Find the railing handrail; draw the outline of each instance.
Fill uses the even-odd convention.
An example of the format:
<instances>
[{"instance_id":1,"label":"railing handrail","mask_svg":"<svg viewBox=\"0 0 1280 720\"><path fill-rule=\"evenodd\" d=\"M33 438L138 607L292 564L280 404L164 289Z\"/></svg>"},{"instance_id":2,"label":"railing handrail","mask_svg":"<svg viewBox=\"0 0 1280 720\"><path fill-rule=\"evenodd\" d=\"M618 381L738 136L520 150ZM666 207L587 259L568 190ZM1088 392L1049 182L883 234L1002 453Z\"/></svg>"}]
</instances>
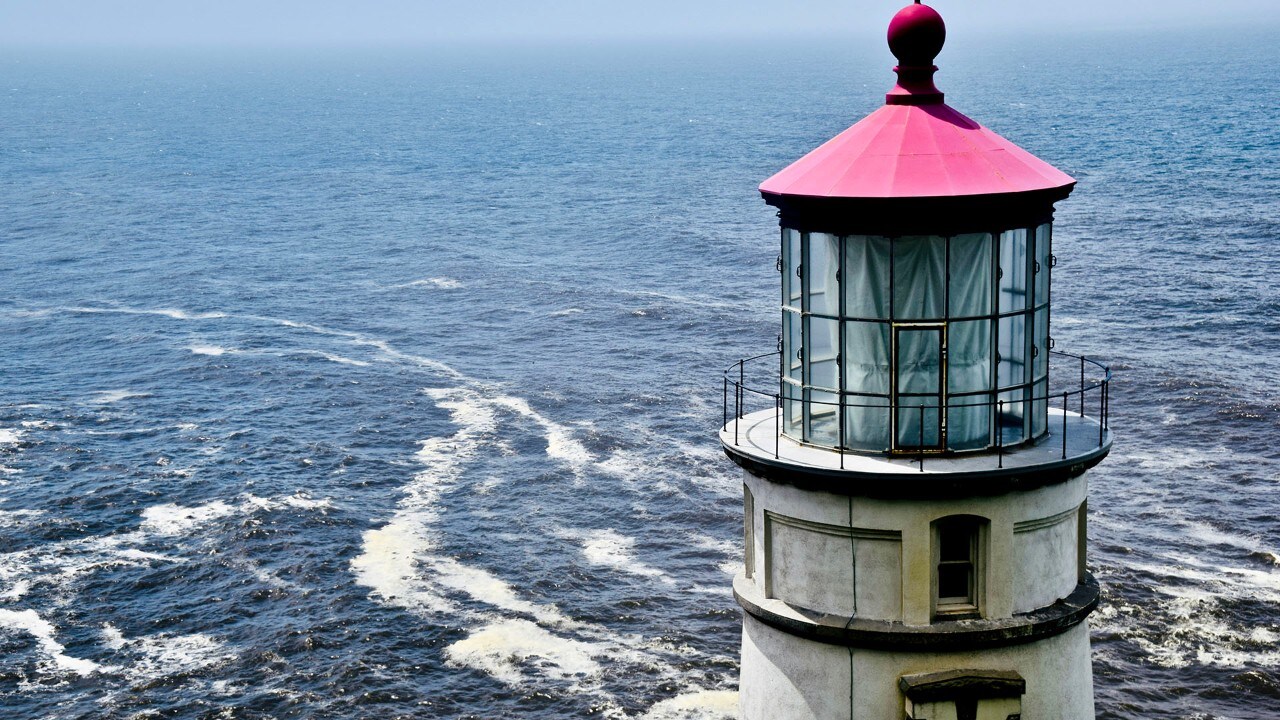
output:
<instances>
[{"instance_id":1,"label":"railing handrail","mask_svg":"<svg viewBox=\"0 0 1280 720\"><path fill-rule=\"evenodd\" d=\"M774 397L777 393L753 388L748 386L731 376L741 373L745 364L768 357L780 356L780 351L774 351L737 361L724 370L725 379L732 386L742 385L741 391L765 397ZM1074 390L1065 391L1071 396L1097 389L1109 383L1112 378L1112 374L1108 366L1086 357L1057 351L1049 351L1053 354L1082 361L1104 372L1104 376ZM946 403L930 405L911 404L910 408L923 407L929 409L975 407L995 407L996 400L968 404ZM808 400L806 404L853 407L884 408L892 408L892 404L862 404ZM817 387L821 392L847 396L871 396L891 399L889 395L876 395ZM1013 401L1006 400L1005 403L1040 401L1062 397L1062 392L1048 392L1044 395ZM1027 386L1023 384L1012 388L972 391L966 391L960 395L983 393L994 394ZM785 382L785 377L777 380Z\"/></svg>"},{"instance_id":2,"label":"railing handrail","mask_svg":"<svg viewBox=\"0 0 1280 720\"><path fill-rule=\"evenodd\" d=\"M1105 430L1109 428L1109 387L1112 377L1111 369L1100 361L1058 350L1047 351L1052 355L1079 361L1080 379L1077 389L1058 392L1050 390L1047 383L1043 396L1034 391L1035 382L1008 388L973 392L988 394L988 399L973 398L978 402L943 402L932 404L913 403L909 405L895 404L892 395L874 395L877 403L853 402L849 399L868 395L817 387L820 392L837 395L836 401L784 397L780 389L771 392L748 386L746 365L767 358L780 358L781 351L777 350L742 359L727 367L724 372L724 429L728 429L730 418L728 404L729 388L733 387L734 403L733 416L734 444L738 443L738 420L745 416L748 395L770 399L775 413L775 435L785 434L779 427L785 400L811 407L815 405L837 408L872 408L890 411L907 407L912 409L940 411L978 407L1001 408L1011 405L1043 402L1047 404L1061 398L1063 415L1062 430L1064 459L1067 453L1066 434L1070 399L1079 395L1080 408L1077 414L1080 418L1090 417L1086 412L1086 396L1095 390L1099 392L1097 409L1098 447L1105 442ZM998 451L1002 464L1005 448L1003 432L996 428L994 444L987 447ZM1008 401L998 396L1009 389L1029 391L1030 397ZM843 412L841 414L839 446L830 448L840 453L843 468L843 456L849 449L845 447ZM775 367L772 377L776 387L789 381L780 374L781 367ZM1047 422L1042 435L1023 437L1019 445L1053 433ZM1088 365L1102 372L1101 378L1086 376ZM923 470L923 448L916 448L920 455ZM778 452L775 438L775 458Z\"/></svg>"}]
</instances>

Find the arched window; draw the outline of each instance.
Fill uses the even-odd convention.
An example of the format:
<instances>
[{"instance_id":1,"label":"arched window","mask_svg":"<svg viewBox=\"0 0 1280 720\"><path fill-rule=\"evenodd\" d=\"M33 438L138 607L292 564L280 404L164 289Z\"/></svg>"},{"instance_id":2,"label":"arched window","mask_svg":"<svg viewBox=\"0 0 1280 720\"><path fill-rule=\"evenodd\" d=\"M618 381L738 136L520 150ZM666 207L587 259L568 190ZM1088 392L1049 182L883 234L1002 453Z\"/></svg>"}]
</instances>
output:
<instances>
[{"instance_id":1,"label":"arched window","mask_svg":"<svg viewBox=\"0 0 1280 720\"><path fill-rule=\"evenodd\" d=\"M933 597L934 616L941 619L955 619L980 617L982 613L984 584L983 577L987 520L977 516L961 515L938 519L932 525Z\"/></svg>"}]
</instances>

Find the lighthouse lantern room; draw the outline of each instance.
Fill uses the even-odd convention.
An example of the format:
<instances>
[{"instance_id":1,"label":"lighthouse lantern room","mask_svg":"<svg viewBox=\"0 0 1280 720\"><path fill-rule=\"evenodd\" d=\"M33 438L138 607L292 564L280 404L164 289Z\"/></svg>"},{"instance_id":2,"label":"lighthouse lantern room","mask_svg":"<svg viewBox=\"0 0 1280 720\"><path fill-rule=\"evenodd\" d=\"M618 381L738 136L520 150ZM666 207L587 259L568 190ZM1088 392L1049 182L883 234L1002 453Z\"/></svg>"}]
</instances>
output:
<instances>
[{"instance_id":1,"label":"lighthouse lantern room","mask_svg":"<svg viewBox=\"0 0 1280 720\"><path fill-rule=\"evenodd\" d=\"M781 334L779 352L736 363L726 375L722 446L744 472L746 562L733 587L744 614L741 687L742 718L924 718L964 720L1026 716L1081 720L1094 717L1086 617L1097 604L1098 587L1085 568L1087 470L1109 453L1108 370L1095 362L1054 349L1050 326L1053 209L1075 186L1072 178L948 106L933 80L946 29L936 10L917 2L894 15L887 35L898 78L883 107L764 182L759 190L781 219Z\"/></svg>"}]
</instances>

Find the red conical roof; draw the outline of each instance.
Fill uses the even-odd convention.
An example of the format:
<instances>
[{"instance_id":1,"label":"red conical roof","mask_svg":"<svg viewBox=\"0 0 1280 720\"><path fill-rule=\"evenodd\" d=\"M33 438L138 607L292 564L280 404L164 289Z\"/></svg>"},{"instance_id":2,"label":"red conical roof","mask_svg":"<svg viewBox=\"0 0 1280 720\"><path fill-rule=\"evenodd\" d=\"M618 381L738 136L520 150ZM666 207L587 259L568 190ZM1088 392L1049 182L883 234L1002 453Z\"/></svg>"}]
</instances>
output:
<instances>
[{"instance_id":1,"label":"red conical roof","mask_svg":"<svg viewBox=\"0 0 1280 720\"><path fill-rule=\"evenodd\" d=\"M888 95L886 105L762 183L759 190L765 195L860 199L949 197L1019 193L1056 189L1070 190L1074 179L946 105L933 83L933 58L940 49L946 32L939 15L926 5L908 5L894 18L889 31L890 47L899 58L899 83Z\"/></svg>"}]
</instances>

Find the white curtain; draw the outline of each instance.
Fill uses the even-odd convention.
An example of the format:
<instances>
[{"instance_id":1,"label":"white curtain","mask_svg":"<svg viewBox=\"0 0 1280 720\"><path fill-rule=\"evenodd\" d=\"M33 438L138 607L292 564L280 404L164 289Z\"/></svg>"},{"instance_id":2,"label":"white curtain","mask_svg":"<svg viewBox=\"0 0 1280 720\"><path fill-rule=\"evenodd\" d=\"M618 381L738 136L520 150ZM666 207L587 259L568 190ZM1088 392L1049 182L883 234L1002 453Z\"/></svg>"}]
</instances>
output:
<instances>
[{"instance_id":1,"label":"white curtain","mask_svg":"<svg viewBox=\"0 0 1280 720\"><path fill-rule=\"evenodd\" d=\"M879 394L882 398L853 395L846 397L845 424L845 442L854 449L883 450L889 448L890 416L888 397L890 390L890 325L886 322L867 322L851 321L845 323L845 343L842 352L844 371L844 389L848 392ZM890 240L876 236L850 236L845 238L843 267L841 276L845 301L845 317L889 320Z\"/></svg>"},{"instance_id":2,"label":"white curtain","mask_svg":"<svg viewBox=\"0 0 1280 720\"><path fill-rule=\"evenodd\" d=\"M991 390L992 324L990 320L951 322L948 327L948 389L951 393ZM992 394L987 394L950 398L948 402L948 445L954 449L980 449L990 443ZM991 298L989 285L986 297Z\"/></svg>"},{"instance_id":3,"label":"white curtain","mask_svg":"<svg viewBox=\"0 0 1280 720\"><path fill-rule=\"evenodd\" d=\"M889 319L889 292L890 242L887 238L874 236L850 236L845 238L842 278L845 296L845 316L852 318L868 318Z\"/></svg>"},{"instance_id":4,"label":"white curtain","mask_svg":"<svg viewBox=\"0 0 1280 720\"><path fill-rule=\"evenodd\" d=\"M941 367L942 327L931 329L914 329L898 328L897 333L897 365L898 415L897 430L899 447L933 447L939 444L942 378ZM924 396L903 396L903 394L928 393Z\"/></svg>"},{"instance_id":5,"label":"white curtain","mask_svg":"<svg viewBox=\"0 0 1280 720\"><path fill-rule=\"evenodd\" d=\"M893 243L894 306L893 311L895 320L940 320L945 317L944 308L945 292L944 281L946 245L941 237L903 237Z\"/></svg>"},{"instance_id":6,"label":"white curtain","mask_svg":"<svg viewBox=\"0 0 1280 720\"><path fill-rule=\"evenodd\" d=\"M840 258L838 237L824 233L809 233L809 256L805 273L808 284L809 302L808 311L815 314L835 316L839 314L839 302L837 276Z\"/></svg>"},{"instance_id":7,"label":"white curtain","mask_svg":"<svg viewBox=\"0 0 1280 720\"><path fill-rule=\"evenodd\" d=\"M855 449L882 450L889 448L890 416L888 396L890 391L890 325L886 322L868 322L850 321L845 323L845 349L843 353L846 391L879 395L884 397L869 397L861 395L846 395L845 426L846 444Z\"/></svg>"},{"instance_id":8,"label":"white curtain","mask_svg":"<svg viewBox=\"0 0 1280 720\"><path fill-rule=\"evenodd\" d=\"M949 241L949 308L951 317L969 317L990 315L993 304L993 284L992 239L989 233L958 235ZM948 327L948 393L962 393L992 390L992 324L990 320L952 321ZM992 394L959 397L949 400L948 419L948 445L953 449L980 449L990 443Z\"/></svg>"}]
</instances>

